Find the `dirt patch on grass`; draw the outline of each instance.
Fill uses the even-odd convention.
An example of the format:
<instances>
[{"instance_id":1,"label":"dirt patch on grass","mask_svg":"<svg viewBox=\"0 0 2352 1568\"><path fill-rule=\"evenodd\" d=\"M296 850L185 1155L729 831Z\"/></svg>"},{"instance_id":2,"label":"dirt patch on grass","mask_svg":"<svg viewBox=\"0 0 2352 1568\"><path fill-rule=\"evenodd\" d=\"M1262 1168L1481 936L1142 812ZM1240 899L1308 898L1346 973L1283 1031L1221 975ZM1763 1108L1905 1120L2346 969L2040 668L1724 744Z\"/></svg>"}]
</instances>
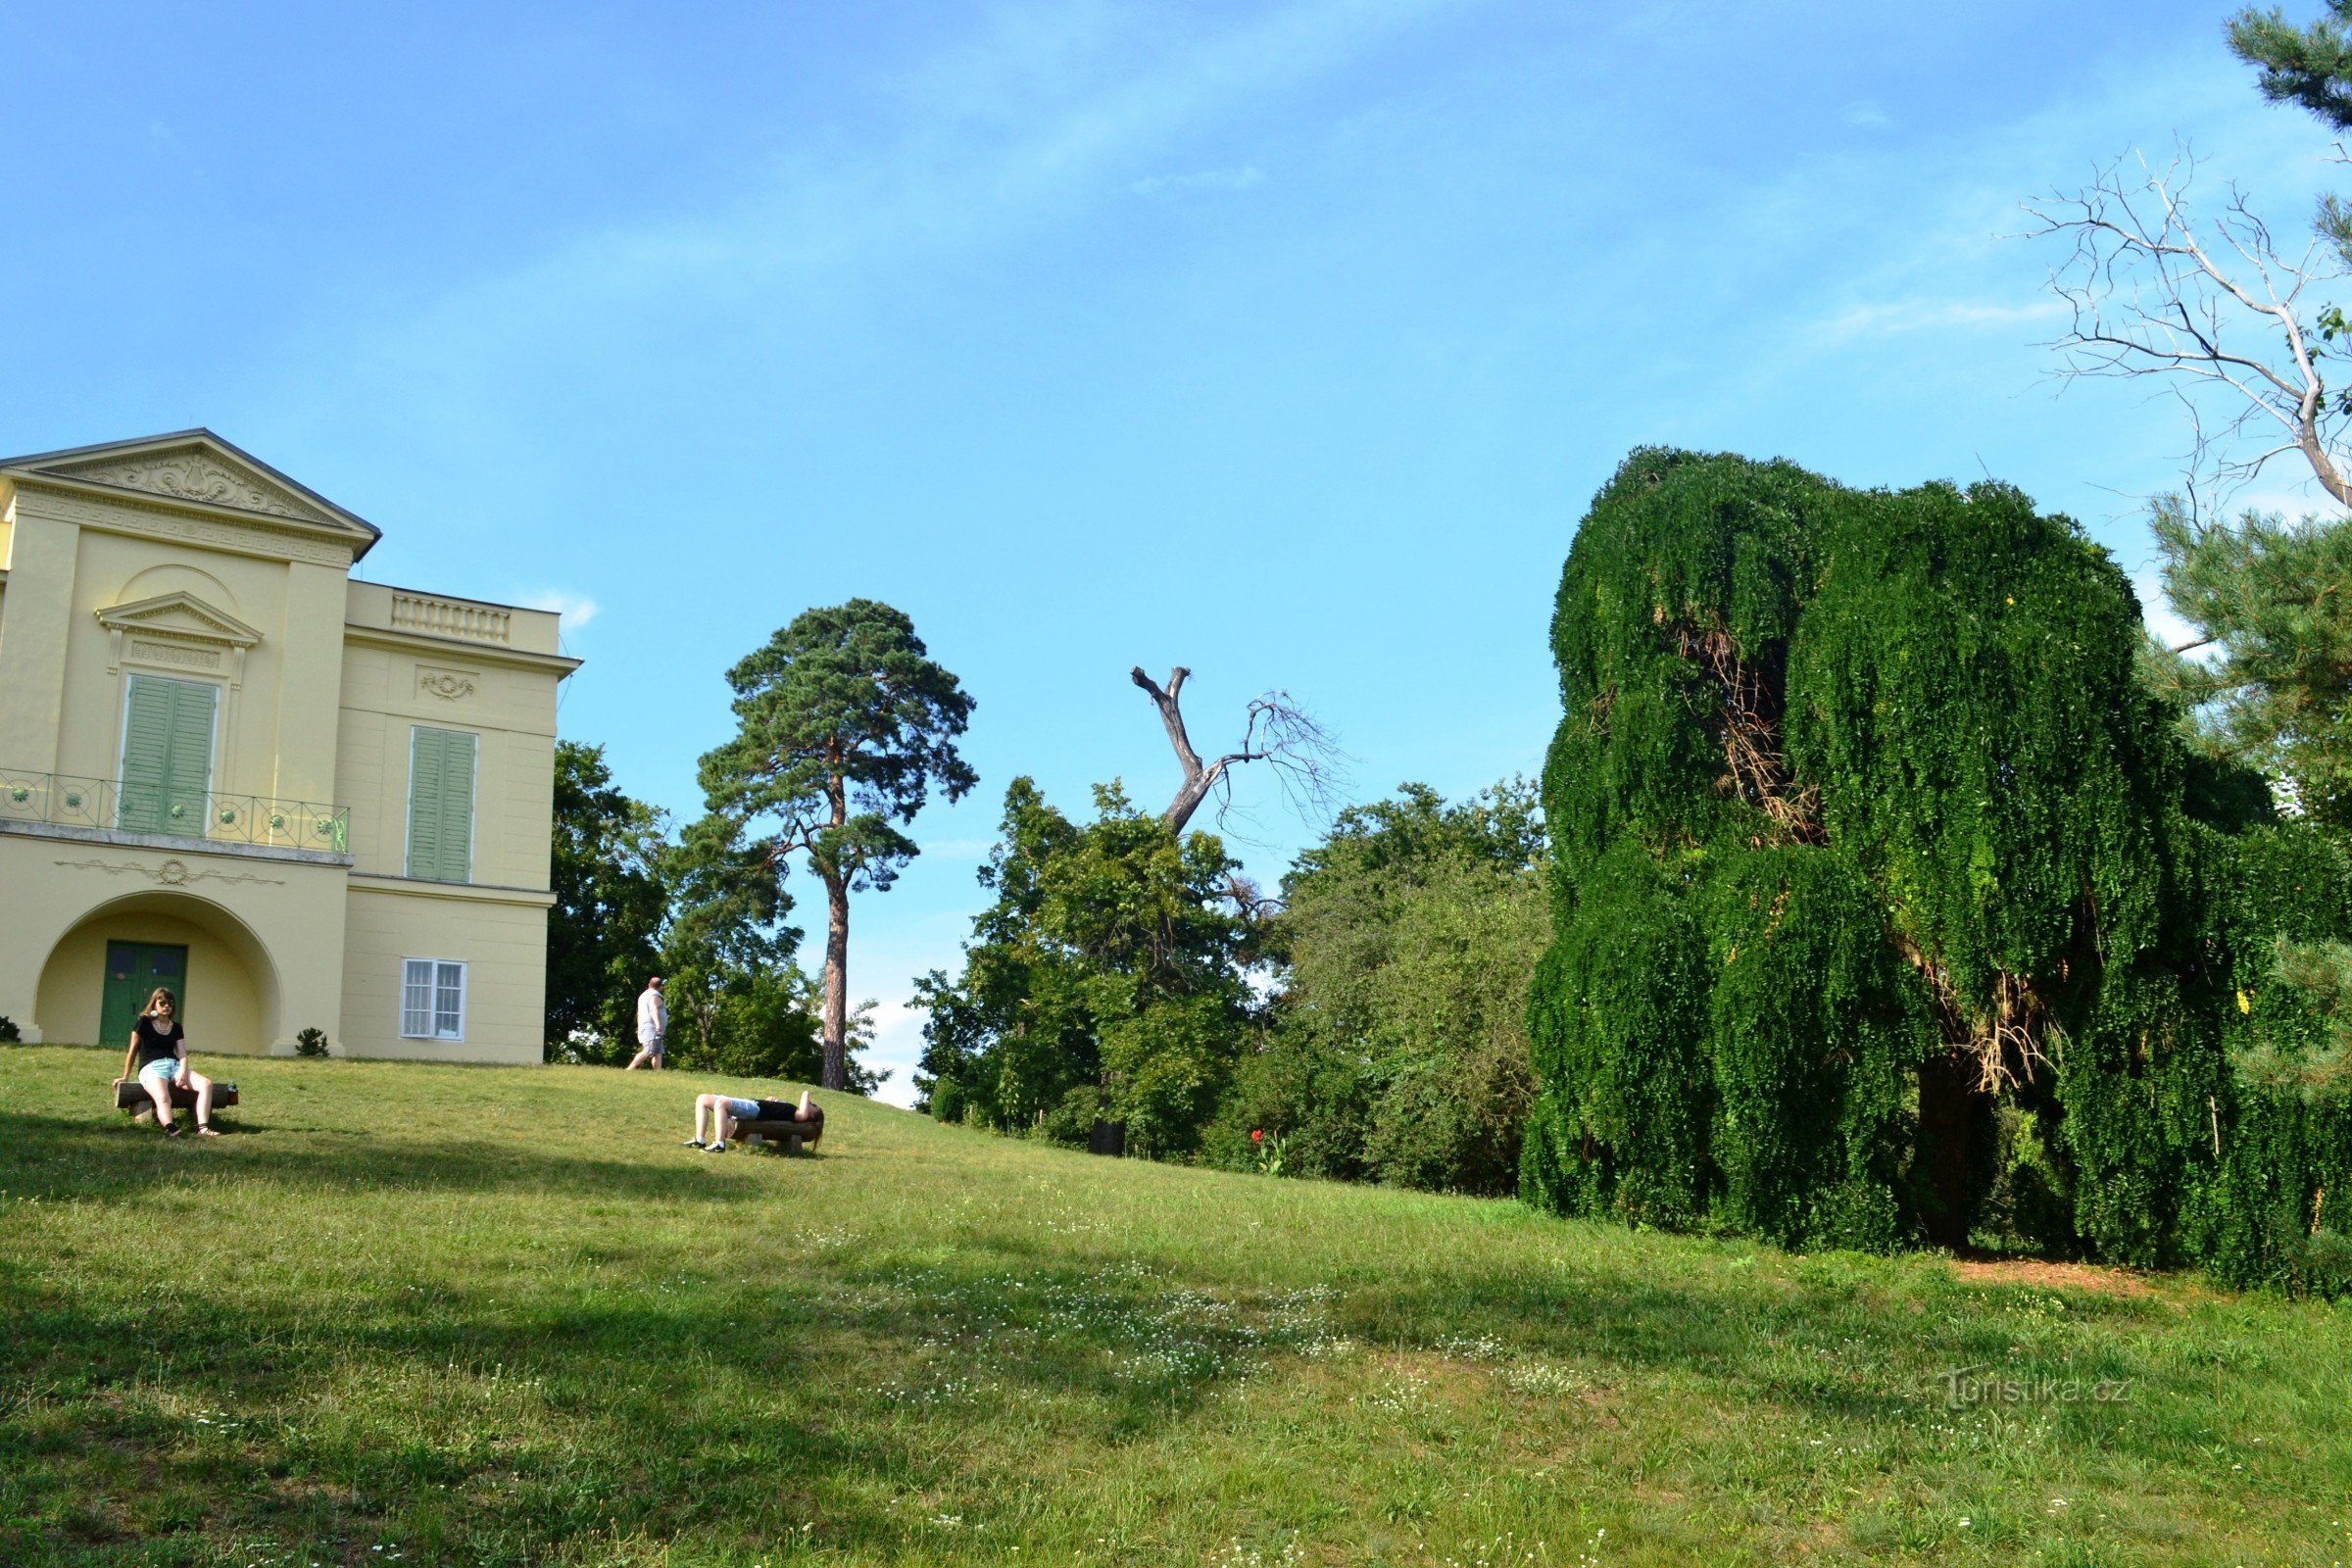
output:
<instances>
[{"instance_id":1,"label":"dirt patch on grass","mask_svg":"<svg viewBox=\"0 0 2352 1568\"><path fill-rule=\"evenodd\" d=\"M2019 1286L2075 1290L2124 1297L2144 1297L2153 1293L2146 1278L2123 1269L2086 1264L2022 1259L1964 1259L1955 1261L1954 1268L1963 1283L1987 1286Z\"/></svg>"}]
</instances>

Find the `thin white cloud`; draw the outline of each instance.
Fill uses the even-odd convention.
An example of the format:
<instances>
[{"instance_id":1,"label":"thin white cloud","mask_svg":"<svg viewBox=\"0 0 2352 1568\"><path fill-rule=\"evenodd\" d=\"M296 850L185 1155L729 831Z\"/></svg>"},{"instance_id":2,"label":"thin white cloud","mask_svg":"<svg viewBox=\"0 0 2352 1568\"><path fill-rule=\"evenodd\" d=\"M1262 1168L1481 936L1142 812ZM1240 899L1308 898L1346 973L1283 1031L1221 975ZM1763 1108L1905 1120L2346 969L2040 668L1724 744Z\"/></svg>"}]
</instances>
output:
<instances>
[{"instance_id":1,"label":"thin white cloud","mask_svg":"<svg viewBox=\"0 0 2352 1568\"><path fill-rule=\"evenodd\" d=\"M1858 304L1842 309L1819 326L1832 342L1924 330L1973 329L2019 326L2050 321L2064 313L2064 304L2052 297L2016 303L1975 300L1904 300Z\"/></svg>"},{"instance_id":2,"label":"thin white cloud","mask_svg":"<svg viewBox=\"0 0 2352 1568\"><path fill-rule=\"evenodd\" d=\"M545 588L523 597L522 604L527 608L559 613L563 618L562 630L575 633L585 628L600 613L601 606L592 598L559 589Z\"/></svg>"},{"instance_id":3,"label":"thin white cloud","mask_svg":"<svg viewBox=\"0 0 2352 1568\"><path fill-rule=\"evenodd\" d=\"M1136 195L1153 197L1192 192L1221 192L1245 190L1263 183L1266 175L1254 165L1235 169L1206 170L1179 175L1155 175L1137 180L1129 187Z\"/></svg>"},{"instance_id":4,"label":"thin white cloud","mask_svg":"<svg viewBox=\"0 0 2352 1568\"><path fill-rule=\"evenodd\" d=\"M1298 0L1230 26L1202 27L1156 54L1120 53L1103 7L1077 0L1066 6L1007 9L973 42L942 52L880 90L908 108L901 133L847 157L828 147L784 156L723 207L573 236L517 268L481 276L379 326L367 356L382 374L416 387L446 422L471 425L489 417L506 374L542 370L578 341L583 318L652 331L682 299L712 308L729 299L816 301L826 288L854 286L881 262L987 242L1070 203L1101 199L1238 109L1332 71L1466 0ZM1265 176L1250 166L1170 176L1166 189L1245 188ZM477 383L471 390L449 385L446 343L465 341Z\"/></svg>"},{"instance_id":5,"label":"thin white cloud","mask_svg":"<svg viewBox=\"0 0 2352 1568\"><path fill-rule=\"evenodd\" d=\"M1884 128L1891 123L1888 116L1878 102L1871 100L1858 100L1846 105L1841 114L1844 123L1859 128Z\"/></svg>"},{"instance_id":6,"label":"thin white cloud","mask_svg":"<svg viewBox=\"0 0 2352 1568\"><path fill-rule=\"evenodd\" d=\"M946 858L966 858L975 859L985 857L994 847L993 841L979 838L959 838L922 842L921 847L923 855Z\"/></svg>"}]
</instances>

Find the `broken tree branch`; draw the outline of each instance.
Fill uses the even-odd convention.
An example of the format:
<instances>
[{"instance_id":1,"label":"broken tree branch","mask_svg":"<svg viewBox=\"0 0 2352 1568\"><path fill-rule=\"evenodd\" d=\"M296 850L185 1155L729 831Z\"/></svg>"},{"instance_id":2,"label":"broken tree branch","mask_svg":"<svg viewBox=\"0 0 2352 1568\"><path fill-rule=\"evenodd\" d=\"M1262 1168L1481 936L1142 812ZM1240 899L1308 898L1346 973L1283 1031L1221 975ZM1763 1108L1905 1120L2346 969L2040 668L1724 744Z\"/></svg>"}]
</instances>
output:
<instances>
[{"instance_id":1,"label":"broken tree branch","mask_svg":"<svg viewBox=\"0 0 2352 1568\"><path fill-rule=\"evenodd\" d=\"M1164 687L1136 665L1130 672L1132 682L1151 698L1161 719L1182 772L1182 781L1162 819L1171 832L1181 833L1197 810L1214 793L1218 799L1217 818L1221 826L1231 806L1230 773L1235 766L1260 760L1269 764L1292 807L1305 816L1328 815L1338 795L1342 755L1333 738L1285 691L1268 691L1249 703L1243 739L1238 749L1204 761L1191 741L1180 704L1181 689L1192 671L1175 665Z\"/></svg>"}]
</instances>

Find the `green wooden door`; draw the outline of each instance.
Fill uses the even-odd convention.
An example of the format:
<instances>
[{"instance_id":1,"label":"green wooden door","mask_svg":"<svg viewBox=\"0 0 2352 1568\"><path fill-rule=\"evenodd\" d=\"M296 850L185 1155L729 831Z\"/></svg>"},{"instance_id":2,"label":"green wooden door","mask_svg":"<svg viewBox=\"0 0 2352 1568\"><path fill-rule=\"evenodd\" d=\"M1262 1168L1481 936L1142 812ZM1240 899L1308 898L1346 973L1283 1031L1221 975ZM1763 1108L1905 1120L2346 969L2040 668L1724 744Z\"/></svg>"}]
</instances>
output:
<instances>
[{"instance_id":1,"label":"green wooden door","mask_svg":"<svg viewBox=\"0 0 2352 1568\"><path fill-rule=\"evenodd\" d=\"M127 679L118 826L129 831L201 837L205 835L218 690L211 684L133 674Z\"/></svg>"},{"instance_id":2,"label":"green wooden door","mask_svg":"<svg viewBox=\"0 0 2352 1568\"><path fill-rule=\"evenodd\" d=\"M159 986L170 988L177 999L179 1019L185 1027L187 949L184 945L142 944L117 941L108 943L103 996L100 1045L125 1046L135 1022L152 993Z\"/></svg>"}]
</instances>

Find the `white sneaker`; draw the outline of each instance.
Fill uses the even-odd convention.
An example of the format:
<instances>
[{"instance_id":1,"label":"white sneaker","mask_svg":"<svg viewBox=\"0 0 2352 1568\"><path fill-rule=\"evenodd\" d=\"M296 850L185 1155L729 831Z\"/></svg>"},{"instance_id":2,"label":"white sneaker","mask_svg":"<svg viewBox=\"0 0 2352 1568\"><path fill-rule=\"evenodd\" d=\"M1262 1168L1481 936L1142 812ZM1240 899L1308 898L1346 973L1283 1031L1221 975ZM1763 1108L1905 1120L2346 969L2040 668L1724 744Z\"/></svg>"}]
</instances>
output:
<instances>
[{"instance_id":1,"label":"white sneaker","mask_svg":"<svg viewBox=\"0 0 2352 1568\"><path fill-rule=\"evenodd\" d=\"M695 1138L683 1141L683 1147L701 1150L707 1147L705 1141L699 1138Z\"/></svg>"},{"instance_id":2,"label":"white sneaker","mask_svg":"<svg viewBox=\"0 0 2352 1568\"><path fill-rule=\"evenodd\" d=\"M727 1148L723 1141L710 1143L706 1147L705 1152L712 1153L723 1153Z\"/></svg>"}]
</instances>

